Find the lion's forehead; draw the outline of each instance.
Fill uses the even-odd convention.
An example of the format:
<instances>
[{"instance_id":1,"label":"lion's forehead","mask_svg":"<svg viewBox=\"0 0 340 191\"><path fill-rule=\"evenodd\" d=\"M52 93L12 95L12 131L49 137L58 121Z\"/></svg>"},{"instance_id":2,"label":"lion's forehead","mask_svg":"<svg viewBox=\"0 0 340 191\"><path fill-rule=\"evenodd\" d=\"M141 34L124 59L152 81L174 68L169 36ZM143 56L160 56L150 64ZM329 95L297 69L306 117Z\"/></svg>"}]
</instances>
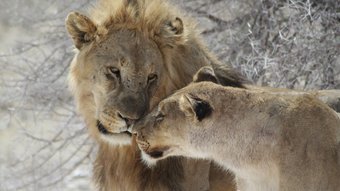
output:
<instances>
[{"instance_id":1,"label":"lion's forehead","mask_svg":"<svg viewBox=\"0 0 340 191\"><path fill-rule=\"evenodd\" d=\"M145 71L142 70L151 70L158 69L154 67L160 67L162 60L162 56L161 52L157 46L152 41L147 39L147 37L143 37L137 38L138 37L128 38L120 38L121 35L124 36L124 34L120 34L116 37L113 33L111 36L98 44L94 46L93 52L97 57L98 59L105 60L105 64L112 64L112 62L119 62L121 67L126 68L126 70L130 70L135 73L135 75L145 74Z\"/></svg>"},{"instance_id":2,"label":"lion's forehead","mask_svg":"<svg viewBox=\"0 0 340 191\"><path fill-rule=\"evenodd\" d=\"M140 34L140 32L131 30L124 30L120 31L116 31L109 34L101 41L98 44L107 50L111 48L115 49L116 48L126 52L132 52L135 54L146 53L150 54L154 54L156 52L153 50L158 49L158 48L157 44L151 39L148 37L144 35Z\"/></svg>"}]
</instances>

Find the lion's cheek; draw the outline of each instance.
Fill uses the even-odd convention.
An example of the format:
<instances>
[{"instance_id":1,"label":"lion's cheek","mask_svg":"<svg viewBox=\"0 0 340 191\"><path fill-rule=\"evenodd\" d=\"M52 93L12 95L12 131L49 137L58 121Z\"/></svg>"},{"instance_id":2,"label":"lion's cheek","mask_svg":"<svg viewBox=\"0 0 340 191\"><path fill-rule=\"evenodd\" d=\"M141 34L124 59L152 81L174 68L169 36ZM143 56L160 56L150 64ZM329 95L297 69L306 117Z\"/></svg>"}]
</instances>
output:
<instances>
[{"instance_id":1,"label":"lion's cheek","mask_svg":"<svg viewBox=\"0 0 340 191\"><path fill-rule=\"evenodd\" d=\"M104 114L105 115L100 115L99 120L105 127L110 133L120 133L126 131L127 131L126 125L124 121L118 120L113 118L109 118Z\"/></svg>"}]
</instances>

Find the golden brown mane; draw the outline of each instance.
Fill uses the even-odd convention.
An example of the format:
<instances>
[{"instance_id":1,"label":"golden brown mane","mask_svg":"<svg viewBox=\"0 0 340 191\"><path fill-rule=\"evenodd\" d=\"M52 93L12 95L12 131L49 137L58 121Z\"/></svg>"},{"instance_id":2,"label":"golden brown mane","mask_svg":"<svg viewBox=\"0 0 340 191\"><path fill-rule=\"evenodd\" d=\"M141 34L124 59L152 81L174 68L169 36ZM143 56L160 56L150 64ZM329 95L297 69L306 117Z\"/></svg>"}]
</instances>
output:
<instances>
[{"instance_id":1,"label":"golden brown mane","mask_svg":"<svg viewBox=\"0 0 340 191\"><path fill-rule=\"evenodd\" d=\"M165 1L163 0L100 0L98 4L93 7L90 12L90 18L99 26L101 26L109 30L126 29L132 29L137 30L143 33L147 36L155 40L159 40L158 35L165 31L163 29L165 24L170 21L175 19L176 17L180 17L182 19L189 19L183 16L177 11L178 9L174 8ZM189 21L185 20L182 25L184 25L182 34L174 37L176 41L181 40L182 43L186 42L186 39L191 35L190 33L194 32L195 25L193 21Z\"/></svg>"}]
</instances>

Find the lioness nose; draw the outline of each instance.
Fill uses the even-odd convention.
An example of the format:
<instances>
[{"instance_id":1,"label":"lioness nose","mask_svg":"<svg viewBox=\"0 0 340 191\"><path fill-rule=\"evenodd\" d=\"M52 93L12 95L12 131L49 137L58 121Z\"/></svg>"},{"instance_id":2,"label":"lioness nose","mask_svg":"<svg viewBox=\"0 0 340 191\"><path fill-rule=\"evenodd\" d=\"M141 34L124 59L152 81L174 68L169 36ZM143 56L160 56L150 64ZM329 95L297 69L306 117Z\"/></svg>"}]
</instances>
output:
<instances>
[{"instance_id":1,"label":"lioness nose","mask_svg":"<svg viewBox=\"0 0 340 191\"><path fill-rule=\"evenodd\" d=\"M118 116L122 119L125 119L123 120L127 123L126 124L128 127L132 125L137 119L132 119L123 115L122 114L118 112Z\"/></svg>"}]
</instances>

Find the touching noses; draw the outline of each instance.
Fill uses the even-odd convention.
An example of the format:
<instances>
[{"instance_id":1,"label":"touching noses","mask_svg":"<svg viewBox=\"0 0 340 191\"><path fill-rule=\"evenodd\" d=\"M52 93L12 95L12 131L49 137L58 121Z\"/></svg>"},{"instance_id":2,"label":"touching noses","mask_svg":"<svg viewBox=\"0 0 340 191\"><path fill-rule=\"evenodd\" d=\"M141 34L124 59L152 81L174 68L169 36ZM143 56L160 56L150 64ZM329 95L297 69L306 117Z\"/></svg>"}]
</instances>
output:
<instances>
[{"instance_id":1,"label":"touching noses","mask_svg":"<svg viewBox=\"0 0 340 191\"><path fill-rule=\"evenodd\" d=\"M128 127L129 127L134 124L135 121L139 119L137 118L130 118L129 116L125 116L125 115L120 113L119 111L118 114L117 114L119 118L123 119Z\"/></svg>"},{"instance_id":2,"label":"touching noses","mask_svg":"<svg viewBox=\"0 0 340 191\"><path fill-rule=\"evenodd\" d=\"M128 129L130 133L131 133L137 136L140 136L142 132L146 126L147 124L146 125L146 120L147 119L143 118L139 120L135 123Z\"/></svg>"}]
</instances>

